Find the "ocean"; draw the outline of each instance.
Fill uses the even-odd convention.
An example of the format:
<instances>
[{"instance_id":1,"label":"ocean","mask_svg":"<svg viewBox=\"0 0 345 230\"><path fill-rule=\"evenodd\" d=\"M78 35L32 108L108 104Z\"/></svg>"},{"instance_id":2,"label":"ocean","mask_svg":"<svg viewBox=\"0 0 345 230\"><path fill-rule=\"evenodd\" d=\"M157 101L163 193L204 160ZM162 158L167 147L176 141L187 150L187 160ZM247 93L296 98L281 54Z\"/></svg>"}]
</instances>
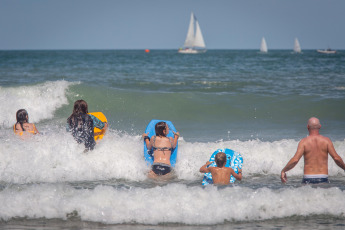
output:
<instances>
[{"instance_id":1,"label":"ocean","mask_svg":"<svg viewBox=\"0 0 345 230\"><path fill-rule=\"evenodd\" d=\"M345 229L345 173L329 157L329 168L330 184L317 186L301 185L303 170L303 159L288 174L288 184L280 183L280 171L295 153L299 140L307 135L307 120L313 116L318 117L322 123L321 134L330 137L339 155L345 160L345 49L333 55L321 54L312 49L296 55L289 50L270 50L266 55L254 50L208 50L205 54L191 55L178 54L176 50L151 50L148 54L143 50L28 50L24 51L0 51L0 229L193 229ZM176 177L169 181L159 181L148 179L146 173L150 170L143 157L143 141L141 136L151 119L170 120L181 134L175 171ZM73 104L78 98L87 101L90 112L103 112L108 119L109 130L93 151L84 153L84 147L76 143L66 131L66 119L72 112ZM242 181L228 186L201 186L202 176L199 169L217 148L230 148L242 154L244 160ZM29 122L35 123L41 134L24 141L15 136L12 129L16 111L23 108L29 112Z\"/></svg>"}]
</instances>

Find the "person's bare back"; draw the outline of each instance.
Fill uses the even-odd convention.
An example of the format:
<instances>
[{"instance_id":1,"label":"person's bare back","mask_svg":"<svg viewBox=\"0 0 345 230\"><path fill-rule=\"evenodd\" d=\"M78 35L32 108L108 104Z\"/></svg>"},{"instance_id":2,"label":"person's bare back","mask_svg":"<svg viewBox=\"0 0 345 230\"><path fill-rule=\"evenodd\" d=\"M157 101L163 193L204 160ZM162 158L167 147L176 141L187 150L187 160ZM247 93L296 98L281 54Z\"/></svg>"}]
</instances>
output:
<instances>
[{"instance_id":1,"label":"person's bare back","mask_svg":"<svg viewBox=\"0 0 345 230\"><path fill-rule=\"evenodd\" d=\"M328 174L328 158L329 146L332 145L330 139L321 135L317 135L313 136L309 136L303 139L301 144L304 146L304 173L305 175L312 174Z\"/></svg>"},{"instance_id":2,"label":"person's bare back","mask_svg":"<svg viewBox=\"0 0 345 230\"><path fill-rule=\"evenodd\" d=\"M223 166L225 167L210 167L208 168L212 175L212 179L214 184L216 184L225 185L230 184L230 178L233 170L230 168Z\"/></svg>"},{"instance_id":3,"label":"person's bare back","mask_svg":"<svg viewBox=\"0 0 345 230\"><path fill-rule=\"evenodd\" d=\"M319 134L319 129L322 127L318 119L313 117L308 120L307 128L309 132L309 136L301 140L298 146L295 154L281 171L281 180L284 184L287 180L286 172L293 169L303 155L304 157L304 176L303 183L319 183L328 182L328 154L332 157L336 164L341 168L345 170L345 165L341 157L337 153L330 139Z\"/></svg>"}]
</instances>

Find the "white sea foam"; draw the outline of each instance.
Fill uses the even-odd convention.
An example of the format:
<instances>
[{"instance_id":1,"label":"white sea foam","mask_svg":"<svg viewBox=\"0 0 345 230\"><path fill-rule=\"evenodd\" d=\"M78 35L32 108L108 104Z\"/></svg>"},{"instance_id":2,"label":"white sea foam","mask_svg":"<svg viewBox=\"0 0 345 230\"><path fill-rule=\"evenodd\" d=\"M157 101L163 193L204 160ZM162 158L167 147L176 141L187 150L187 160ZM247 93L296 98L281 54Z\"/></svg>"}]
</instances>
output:
<instances>
[{"instance_id":1,"label":"white sea foam","mask_svg":"<svg viewBox=\"0 0 345 230\"><path fill-rule=\"evenodd\" d=\"M107 134L94 150L83 154L84 146L76 143L71 135L66 132L64 127L53 127L48 125L41 130L47 130L45 135L36 135L31 139L24 141L13 135L12 130L1 131L0 138L2 142L0 146L0 181L16 183L47 182L77 181L92 180L124 179L134 181L142 181L146 179L146 174L149 169L143 157L143 143L140 136L133 136L110 129ZM219 148L229 148L241 153L244 159L243 170L244 178L257 174L262 175L270 174L279 176L281 170L295 153L298 142L294 140L284 140L272 142L263 142L259 140L245 141L225 141L205 143L196 143L186 142L182 138L179 142L179 147L176 168L177 177L182 180L201 181L203 175L198 170L209 158L214 151ZM329 156L329 175L342 175L343 171L334 162ZM303 176L303 157L298 165L287 174L290 176ZM334 144L340 156L344 159L345 141L339 141Z\"/></svg>"},{"instance_id":2,"label":"white sea foam","mask_svg":"<svg viewBox=\"0 0 345 230\"><path fill-rule=\"evenodd\" d=\"M83 153L85 147L81 144L77 144L73 137L62 128L58 130L50 131L43 135L37 135L30 139L23 141L9 132L7 138L0 147L0 168L1 176L0 180L13 183L48 182L74 181L93 180L104 180L114 178L118 178L132 180L141 180L145 179L145 171L147 167L145 162L140 154L143 150L138 136L131 139L126 136L120 136L114 131L109 131L102 141L97 145L95 150L87 153Z\"/></svg>"},{"instance_id":3,"label":"white sea foam","mask_svg":"<svg viewBox=\"0 0 345 230\"><path fill-rule=\"evenodd\" d=\"M225 141L206 143L192 143L180 142L179 152L176 167L180 179L195 179L199 174L199 168L208 161L212 153L219 148L229 148L238 152L242 155L244 161L243 166L243 177L254 174L275 174L280 176L280 173L283 168L296 152L298 143L297 141L284 139L279 141L269 142L264 142L259 140L241 141ZM340 174L344 171L336 165L331 157L329 157L329 175L335 175ZM345 141L336 141L334 144L337 151L340 156L345 160ZM288 172L288 175L303 175L303 157L295 168Z\"/></svg>"},{"instance_id":4,"label":"white sea foam","mask_svg":"<svg viewBox=\"0 0 345 230\"><path fill-rule=\"evenodd\" d=\"M13 186L0 191L0 218L6 220L12 217L41 218L54 218L67 219L67 215L78 215L82 220L87 221L101 222L109 224L130 223L155 224L164 223L175 223L209 225L223 223L227 221L246 221L290 217L296 215L302 216L313 215L332 215L344 218L345 206L338 202L345 199L345 192L337 188L313 188L309 186L304 186L296 188L286 188L275 190L267 188L253 189L236 186L223 188L212 186L204 188L196 186L192 187L180 184L171 184L161 187L147 188L125 188L119 189L109 186L98 186L94 189L76 189L68 185L58 184L34 184L22 186Z\"/></svg>"},{"instance_id":5,"label":"white sea foam","mask_svg":"<svg viewBox=\"0 0 345 230\"><path fill-rule=\"evenodd\" d=\"M62 80L61 81L47 82L36 85L31 86L9 87L0 87L0 105L1 109L0 114L0 121L1 125L8 127L15 123L16 119L15 115L18 109L26 109L29 114L29 120L34 123L38 122L44 119L49 119L53 118L55 111L63 105L68 103L66 94L67 90L70 85L75 84Z\"/></svg>"}]
</instances>

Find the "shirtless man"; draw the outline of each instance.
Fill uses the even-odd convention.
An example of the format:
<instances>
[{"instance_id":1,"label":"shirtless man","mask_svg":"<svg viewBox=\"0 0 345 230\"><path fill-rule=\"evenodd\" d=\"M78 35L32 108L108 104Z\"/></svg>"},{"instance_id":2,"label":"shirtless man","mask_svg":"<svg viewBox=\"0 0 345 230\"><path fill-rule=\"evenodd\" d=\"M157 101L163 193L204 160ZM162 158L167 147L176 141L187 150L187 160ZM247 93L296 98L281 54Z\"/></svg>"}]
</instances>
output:
<instances>
[{"instance_id":1,"label":"shirtless man","mask_svg":"<svg viewBox=\"0 0 345 230\"><path fill-rule=\"evenodd\" d=\"M345 171L345 165L341 157L336 152L332 142L330 139L319 134L319 130L321 127L321 125L318 118L313 117L309 119L307 127L310 135L306 137L301 140L298 146L296 153L282 170L281 173L281 181L286 184L287 178L286 172L293 169L303 155L304 157L304 175L302 183L310 183L314 184L321 183L328 183L328 153L329 153L337 165Z\"/></svg>"},{"instance_id":2,"label":"shirtless man","mask_svg":"<svg viewBox=\"0 0 345 230\"><path fill-rule=\"evenodd\" d=\"M230 178L232 174L236 179L241 180L242 178L242 174L240 170L237 175L231 167L225 167L225 166L227 159L226 154L222 152L218 152L215 157L215 161L217 165L217 167L206 167L213 162L208 162L200 168L200 172L203 173L209 173L209 171L212 175L212 179L214 184L225 185L230 184Z\"/></svg>"}]
</instances>

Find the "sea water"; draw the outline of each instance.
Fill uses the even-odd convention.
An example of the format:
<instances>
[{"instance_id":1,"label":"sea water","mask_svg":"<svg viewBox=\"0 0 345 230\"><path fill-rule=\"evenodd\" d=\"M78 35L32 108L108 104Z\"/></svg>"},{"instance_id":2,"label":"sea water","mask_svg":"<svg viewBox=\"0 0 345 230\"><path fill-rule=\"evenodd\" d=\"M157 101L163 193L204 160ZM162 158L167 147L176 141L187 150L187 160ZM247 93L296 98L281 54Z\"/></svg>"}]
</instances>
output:
<instances>
[{"instance_id":1,"label":"sea water","mask_svg":"<svg viewBox=\"0 0 345 230\"><path fill-rule=\"evenodd\" d=\"M307 135L306 122L312 116L318 117L322 123L321 134L330 137L339 155L345 160L345 51L332 55L322 55L313 50L305 51L301 54L293 54L287 50L278 50L263 54L253 50L211 50L206 53L197 55L183 55L171 50L153 50L149 53L139 50L92 50L88 51L0 51L0 226L4 229L56 228L99 229L238 229L305 229L326 228L343 229L345 225L345 184L344 173L329 157L329 168L330 184L315 186L302 186L301 181L303 173L303 158L288 174L288 184L280 183L280 171L295 153L299 140ZM150 170L143 157L143 141L141 136L151 119L171 120L181 135L174 180L166 181L149 180L145 174ZM95 150L84 153L84 147L76 143L70 134L66 133L66 120L72 111L74 101L80 99L87 100L90 112L101 111L107 116L110 128L102 141L97 144ZM202 176L199 169L217 148L229 148L241 153L244 159L243 180L229 186L201 186ZM16 110L24 108L29 112L29 121L35 123L41 134L24 141L13 135Z\"/></svg>"}]
</instances>

